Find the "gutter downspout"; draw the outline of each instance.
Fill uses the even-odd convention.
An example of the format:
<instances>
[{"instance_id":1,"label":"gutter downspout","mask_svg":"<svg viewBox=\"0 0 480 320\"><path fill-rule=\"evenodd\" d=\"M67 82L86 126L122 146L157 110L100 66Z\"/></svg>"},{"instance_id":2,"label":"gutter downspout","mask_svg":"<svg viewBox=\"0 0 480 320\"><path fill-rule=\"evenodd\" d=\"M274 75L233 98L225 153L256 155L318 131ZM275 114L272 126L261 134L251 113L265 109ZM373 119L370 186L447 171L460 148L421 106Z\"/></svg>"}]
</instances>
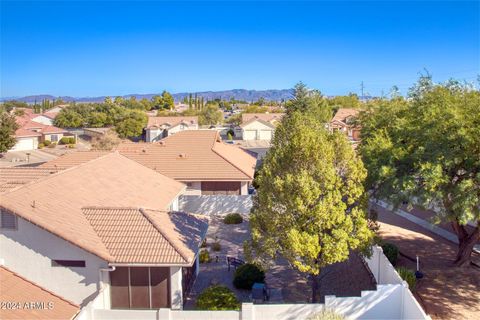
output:
<instances>
[{"instance_id":1,"label":"gutter downspout","mask_svg":"<svg viewBox=\"0 0 480 320\"><path fill-rule=\"evenodd\" d=\"M105 300L106 297L105 296L103 293L103 292L105 288L104 284L103 273L101 272L112 272L116 270L116 266L110 266L107 268L100 268L99 271L100 289L99 293L103 295L102 296L103 308L106 308L107 303Z\"/></svg>"}]
</instances>

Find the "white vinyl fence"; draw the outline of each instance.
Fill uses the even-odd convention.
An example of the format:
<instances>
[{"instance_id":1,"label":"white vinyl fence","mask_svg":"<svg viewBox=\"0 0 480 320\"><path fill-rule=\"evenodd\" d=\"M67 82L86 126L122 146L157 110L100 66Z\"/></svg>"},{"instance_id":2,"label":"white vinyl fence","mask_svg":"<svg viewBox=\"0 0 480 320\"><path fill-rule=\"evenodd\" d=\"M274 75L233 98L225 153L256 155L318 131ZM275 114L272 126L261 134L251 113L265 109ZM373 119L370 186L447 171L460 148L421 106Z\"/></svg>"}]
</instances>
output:
<instances>
[{"instance_id":1,"label":"white vinyl fence","mask_svg":"<svg viewBox=\"0 0 480 320\"><path fill-rule=\"evenodd\" d=\"M157 310L109 310L98 308L94 301L81 310L76 320L95 320L99 319L106 320L132 319L139 320L304 320L309 316L319 312L325 308L344 315L348 319L368 319L372 320L389 319L431 319L425 313L408 288L407 282L403 281L383 253L381 247L375 246L371 257L366 262L377 282L377 290L363 291L360 297L347 297L325 296L325 304L261 304L243 303L240 311L212 311L180 310L161 309Z\"/></svg>"}]
</instances>

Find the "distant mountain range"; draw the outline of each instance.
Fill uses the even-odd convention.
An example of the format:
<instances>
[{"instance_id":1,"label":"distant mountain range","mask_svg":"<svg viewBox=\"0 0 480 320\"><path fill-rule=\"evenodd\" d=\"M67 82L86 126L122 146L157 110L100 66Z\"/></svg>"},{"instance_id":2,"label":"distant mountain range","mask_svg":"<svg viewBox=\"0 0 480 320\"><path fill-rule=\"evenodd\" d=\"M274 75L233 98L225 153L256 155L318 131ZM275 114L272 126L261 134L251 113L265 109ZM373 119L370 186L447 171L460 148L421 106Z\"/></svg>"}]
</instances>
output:
<instances>
[{"instance_id":1,"label":"distant mountain range","mask_svg":"<svg viewBox=\"0 0 480 320\"><path fill-rule=\"evenodd\" d=\"M194 92L190 93L186 92L172 94L177 103L190 94L209 100L213 100L218 98L226 100L233 98L237 100L243 100L249 102L256 101L262 97L266 100L273 101L278 101L287 100L291 98L293 94L293 89L283 89L279 90L275 89L269 90L258 90L232 89L234 90ZM12 97L0 98L0 101L14 100L21 101L28 103L40 102L45 99L52 100L60 98L66 102L70 102L74 101L79 102L103 102L106 96L89 97L56 96L45 94L40 95L35 95L20 97ZM154 96L161 93L156 93L154 94L128 94L121 97L128 98L134 96L138 99L150 99Z\"/></svg>"}]
</instances>

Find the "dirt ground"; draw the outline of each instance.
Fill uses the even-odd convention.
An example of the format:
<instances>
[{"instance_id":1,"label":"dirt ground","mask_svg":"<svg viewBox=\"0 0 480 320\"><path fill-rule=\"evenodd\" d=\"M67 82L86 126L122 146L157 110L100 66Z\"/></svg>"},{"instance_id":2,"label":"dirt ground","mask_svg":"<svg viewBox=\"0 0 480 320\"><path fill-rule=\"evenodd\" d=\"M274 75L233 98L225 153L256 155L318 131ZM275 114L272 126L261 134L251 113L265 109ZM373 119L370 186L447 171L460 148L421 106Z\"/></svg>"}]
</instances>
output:
<instances>
[{"instance_id":1,"label":"dirt ground","mask_svg":"<svg viewBox=\"0 0 480 320\"><path fill-rule=\"evenodd\" d=\"M417 254L420 259L420 268L425 277L417 283L415 295L426 311L434 319L480 319L480 269L472 266L461 268L456 268L452 264L456 251L456 245L397 215L381 207L377 207L379 214L378 219L382 238L397 245L402 255L397 264L415 269L414 260Z\"/></svg>"}]
</instances>

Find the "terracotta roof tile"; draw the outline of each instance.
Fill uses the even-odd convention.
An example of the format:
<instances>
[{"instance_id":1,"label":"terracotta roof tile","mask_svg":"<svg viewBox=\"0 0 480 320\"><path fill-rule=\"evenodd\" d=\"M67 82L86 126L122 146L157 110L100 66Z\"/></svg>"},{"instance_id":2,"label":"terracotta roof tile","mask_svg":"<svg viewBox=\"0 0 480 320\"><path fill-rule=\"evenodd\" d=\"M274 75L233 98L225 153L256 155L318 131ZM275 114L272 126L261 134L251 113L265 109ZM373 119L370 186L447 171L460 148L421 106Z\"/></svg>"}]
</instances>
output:
<instances>
[{"instance_id":1,"label":"terracotta roof tile","mask_svg":"<svg viewBox=\"0 0 480 320\"><path fill-rule=\"evenodd\" d=\"M111 151L75 151L77 152L68 153L61 156L55 159L44 163L37 167L40 168L57 169L64 169L73 167L89 161L106 155L112 153Z\"/></svg>"},{"instance_id":2,"label":"terracotta roof tile","mask_svg":"<svg viewBox=\"0 0 480 320\"><path fill-rule=\"evenodd\" d=\"M208 222L207 218L190 214L133 208L108 208L95 207L91 208L84 208L83 212L98 235L117 263L135 263L140 261L146 264L176 264L191 265L194 261L195 256L208 228Z\"/></svg>"},{"instance_id":3,"label":"terracotta roof tile","mask_svg":"<svg viewBox=\"0 0 480 320\"><path fill-rule=\"evenodd\" d=\"M148 120L147 128L156 127L163 126L161 125L167 124L171 127L173 127L183 122L184 122L189 125L196 124L198 124L198 117L196 116L178 116L176 117L149 117Z\"/></svg>"},{"instance_id":4,"label":"terracotta roof tile","mask_svg":"<svg viewBox=\"0 0 480 320\"><path fill-rule=\"evenodd\" d=\"M243 113L242 116L242 124L249 122L255 119L263 120L264 121L270 123L272 123L276 121L281 121L281 120L284 115L284 113Z\"/></svg>"},{"instance_id":5,"label":"terracotta roof tile","mask_svg":"<svg viewBox=\"0 0 480 320\"><path fill-rule=\"evenodd\" d=\"M52 170L44 168L34 167L11 167L7 168L0 168L0 193L12 190L19 187L31 182L50 175L57 172L56 170Z\"/></svg>"},{"instance_id":6,"label":"terracotta roof tile","mask_svg":"<svg viewBox=\"0 0 480 320\"><path fill-rule=\"evenodd\" d=\"M253 179L256 162L256 158L236 146L223 144L217 132L212 130L185 130L163 139L160 143L126 143L119 146L118 151L125 156L176 180L185 181L249 181Z\"/></svg>"},{"instance_id":7,"label":"terracotta roof tile","mask_svg":"<svg viewBox=\"0 0 480 320\"><path fill-rule=\"evenodd\" d=\"M345 123L345 121L348 117L352 116L353 117L357 116L361 110L349 108L340 108L336 113L332 119L331 121L339 121L343 123Z\"/></svg>"},{"instance_id":8,"label":"terracotta roof tile","mask_svg":"<svg viewBox=\"0 0 480 320\"><path fill-rule=\"evenodd\" d=\"M28 280L0 265L0 301L5 302L13 302L20 303L21 308L15 310L0 308L0 319L73 319L79 310L79 306L72 303L56 295ZM25 306L32 302L38 302L46 304L44 309L29 309ZM52 303L50 309L48 303Z\"/></svg>"},{"instance_id":9,"label":"terracotta roof tile","mask_svg":"<svg viewBox=\"0 0 480 320\"><path fill-rule=\"evenodd\" d=\"M82 213L82 208L88 206L131 207L138 207L157 208L163 210L168 209L171 203L186 186L151 170L115 152L103 156L80 165L43 178L12 191L2 194L1 206L19 216L110 262L116 261L88 220Z\"/></svg>"}]
</instances>

